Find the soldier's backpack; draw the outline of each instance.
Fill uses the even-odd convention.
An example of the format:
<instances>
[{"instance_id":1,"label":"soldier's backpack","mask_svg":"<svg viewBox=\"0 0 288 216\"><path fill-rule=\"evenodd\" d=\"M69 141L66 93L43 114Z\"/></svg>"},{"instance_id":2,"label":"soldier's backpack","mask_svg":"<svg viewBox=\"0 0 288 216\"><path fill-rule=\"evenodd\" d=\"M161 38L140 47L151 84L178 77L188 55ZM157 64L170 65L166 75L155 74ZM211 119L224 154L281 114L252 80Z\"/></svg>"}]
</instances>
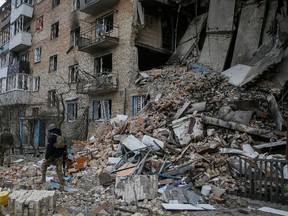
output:
<instances>
[{"instance_id":1,"label":"soldier's backpack","mask_svg":"<svg viewBox=\"0 0 288 216\"><path fill-rule=\"evenodd\" d=\"M64 148L65 146L65 138L63 136L56 134L52 133L55 135L56 135L57 139L56 137L56 142L54 143L54 147L58 149L59 148Z\"/></svg>"}]
</instances>

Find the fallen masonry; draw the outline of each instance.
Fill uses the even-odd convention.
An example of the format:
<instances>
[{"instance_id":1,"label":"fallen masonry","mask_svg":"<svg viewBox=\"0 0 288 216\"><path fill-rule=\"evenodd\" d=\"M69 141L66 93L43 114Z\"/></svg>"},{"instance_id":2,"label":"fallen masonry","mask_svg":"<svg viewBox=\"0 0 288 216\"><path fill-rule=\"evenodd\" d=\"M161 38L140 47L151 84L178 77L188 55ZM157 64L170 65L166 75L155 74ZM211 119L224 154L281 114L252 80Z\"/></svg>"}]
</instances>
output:
<instances>
[{"instance_id":1,"label":"fallen masonry","mask_svg":"<svg viewBox=\"0 0 288 216\"><path fill-rule=\"evenodd\" d=\"M39 190L16 190L9 195L9 204L8 209L10 216L27 215L35 216L38 215L43 215L52 216L54 213L56 201L56 195L55 191Z\"/></svg>"}]
</instances>

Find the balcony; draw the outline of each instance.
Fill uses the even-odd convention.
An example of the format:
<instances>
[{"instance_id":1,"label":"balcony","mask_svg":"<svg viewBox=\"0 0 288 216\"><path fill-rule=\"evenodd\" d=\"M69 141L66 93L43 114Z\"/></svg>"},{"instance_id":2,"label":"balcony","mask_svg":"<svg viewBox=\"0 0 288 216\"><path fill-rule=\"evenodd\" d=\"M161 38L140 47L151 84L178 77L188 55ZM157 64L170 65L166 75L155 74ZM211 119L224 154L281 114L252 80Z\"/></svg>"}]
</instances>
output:
<instances>
[{"instance_id":1,"label":"balcony","mask_svg":"<svg viewBox=\"0 0 288 216\"><path fill-rule=\"evenodd\" d=\"M101 11L113 8L111 7L115 5L121 0L81 0L80 7L80 11L91 15L94 15L100 12Z\"/></svg>"},{"instance_id":2,"label":"balcony","mask_svg":"<svg viewBox=\"0 0 288 216\"><path fill-rule=\"evenodd\" d=\"M3 93L0 93L0 106L18 105L20 105L29 104L30 92L22 90L15 90L7 92Z\"/></svg>"},{"instance_id":3,"label":"balcony","mask_svg":"<svg viewBox=\"0 0 288 216\"><path fill-rule=\"evenodd\" d=\"M30 100L30 93L29 86L31 82L31 76L24 74L19 74L12 76L4 77L0 79L1 86L0 93L0 102L1 106L16 105L20 105L29 104Z\"/></svg>"},{"instance_id":4,"label":"balcony","mask_svg":"<svg viewBox=\"0 0 288 216\"><path fill-rule=\"evenodd\" d=\"M16 7L12 10L11 15L10 22L13 23L15 21L22 15L26 18L27 21L32 19L33 13L33 5L31 4L23 3L18 7Z\"/></svg>"},{"instance_id":5,"label":"balcony","mask_svg":"<svg viewBox=\"0 0 288 216\"><path fill-rule=\"evenodd\" d=\"M1 29L10 23L10 15L8 16L4 18L6 19L1 20L0 25L0 29Z\"/></svg>"},{"instance_id":6,"label":"balcony","mask_svg":"<svg viewBox=\"0 0 288 216\"><path fill-rule=\"evenodd\" d=\"M101 51L112 48L118 45L119 43L119 27L114 25L103 25L101 24L86 30L82 32L80 35L78 43L78 50L84 52L92 54L92 53L96 53L98 50Z\"/></svg>"},{"instance_id":7,"label":"balcony","mask_svg":"<svg viewBox=\"0 0 288 216\"><path fill-rule=\"evenodd\" d=\"M14 75L19 73L26 74L30 74L30 63L25 61L18 61L13 64L10 64L8 68L8 75Z\"/></svg>"},{"instance_id":8,"label":"balcony","mask_svg":"<svg viewBox=\"0 0 288 216\"><path fill-rule=\"evenodd\" d=\"M113 73L103 74L99 74L96 78L88 80L82 80L77 83L77 93L80 94L86 94L90 95L102 93L109 93L114 92L118 90L118 83L117 74Z\"/></svg>"},{"instance_id":9,"label":"balcony","mask_svg":"<svg viewBox=\"0 0 288 216\"><path fill-rule=\"evenodd\" d=\"M15 52L20 52L25 50L31 47L31 33L22 31L20 32L19 32L10 39L10 43L9 47L10 51Z\"/></svg>"}]
</instances>

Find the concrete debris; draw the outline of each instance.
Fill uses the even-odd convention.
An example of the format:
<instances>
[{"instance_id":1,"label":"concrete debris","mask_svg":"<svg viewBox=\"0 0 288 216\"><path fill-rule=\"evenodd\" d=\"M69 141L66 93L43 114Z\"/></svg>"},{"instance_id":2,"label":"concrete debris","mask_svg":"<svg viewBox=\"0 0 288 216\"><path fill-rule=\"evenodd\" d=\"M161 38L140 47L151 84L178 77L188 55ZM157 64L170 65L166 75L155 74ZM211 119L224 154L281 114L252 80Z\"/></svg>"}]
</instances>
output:
<instances>
[{"instance_id":1,"label":"concrete debris","mask_svg":"<svg viewBox=\"0 0 288 216\"><path fill-rule=\"evenodd\" d=\"M108 121L96 122L98 130L90 132L88 140L73 140L69 143L68 156L66 163L66 191L59 191L55 167L50 167L47 172L48 180L44 185L34 184L41 174L41 159L25 155L13 155L12 167L0 167L0 191L9 191L9 204L5 211L12 216L17 215L53 215L56 211L63 215L144 215L172 215L169 211L180 210L215 210L220 211L225 207L231 208L248 205L238 199L234 207L228 197L232 194L243 193L247 196L281 202L288 205L287 189L288 163L285 151L288 112L287 89L287 38L276 32L268 43L263 43L261 33L267 27L264 17L268 1L242 1L223 0L210 2L209 13L203 13L191 20L188 30L182 29L183 35L177 48L168 61L171 66L139 72L135 83L135 91L130 95L143 95L146 99L142 110L132 116L120 113ZM137 21L142 25L144 21L143 9L139 1L134 1L138 9ZM201 62L194 62L193 49L196 49ZM194 5L195 1L183 1ZM201 42L201 54L197 51ZM237 37L233 37L237 27ZM155 1L168 3L174 1ZM273 2L273 11L277 10ZM206 24L207 28L201 33ZM264 38L268 37L267 31ZM207 68L200 63L206 64Z\"/></svg>"}]
</instances>

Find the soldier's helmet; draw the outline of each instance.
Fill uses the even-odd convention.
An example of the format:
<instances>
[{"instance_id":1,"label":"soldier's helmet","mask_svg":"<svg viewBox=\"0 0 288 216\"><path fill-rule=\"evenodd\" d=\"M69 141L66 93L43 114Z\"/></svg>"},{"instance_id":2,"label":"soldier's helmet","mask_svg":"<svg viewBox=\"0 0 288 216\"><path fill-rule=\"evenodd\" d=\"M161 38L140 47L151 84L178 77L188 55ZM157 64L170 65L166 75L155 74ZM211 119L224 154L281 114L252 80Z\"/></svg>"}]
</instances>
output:
<instances>
[{"instance_id":1,"label":"soldier's helmet","mask_svg":"<svg viewBox=\"0 0 288 216\"><path fill-rule=\"evenodd\" d=\"M49 132L50 131L54 129L56 129L56 125L54 124L50 124L48 127Z\"/></svg>"}]
</instances>

